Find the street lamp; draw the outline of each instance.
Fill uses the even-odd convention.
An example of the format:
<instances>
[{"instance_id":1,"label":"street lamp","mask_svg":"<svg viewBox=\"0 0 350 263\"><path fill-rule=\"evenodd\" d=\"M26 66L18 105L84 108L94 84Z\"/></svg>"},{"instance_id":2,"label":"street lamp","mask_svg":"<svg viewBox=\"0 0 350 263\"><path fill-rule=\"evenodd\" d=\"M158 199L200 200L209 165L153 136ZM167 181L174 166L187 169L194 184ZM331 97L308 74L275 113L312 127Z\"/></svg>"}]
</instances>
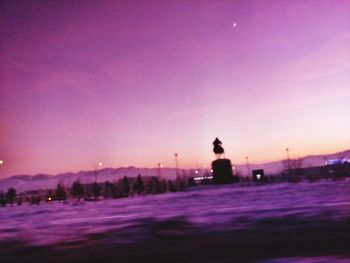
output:
<instances>
[{"instance_id":1,"label":"street lamp","mask_svg":"<svg viewBox=\"0 0 350 263\"><path fill-rule=\"evenodd\" d=\"M246 161L248 173L248 176L250 176L250 169L249 158L250 157L246 156Z\"/></svg>"},{"instance_id":2,"label":"street lamp","mask_svg":"<svg viewBox=\"0 0 350 263\"><path fill-rule=\"evenodd\" d=\"M0 165L1 165L5 162L3 160L0 160Z\"/></svg>"},{"instance_id":3,"label":"street lamp","mask_svg":"<svg viewBox=\"0 0 350 263\"><path fill-rule=\"evenodd\" d=\"M233 175L236 175L236 167L233 163L232 168Z\"/></svg>"},{"instance_id":4,"label":"street lamp","mask_svg":"<svg viewBox=\"0 0 350 263\"><path fill-rule=\"evenodd\" d=\"M177 177L179 174L178 159L178 153L176 153L174 154L175 160L176 174Z\"/></svg>"},{"instance_id":5,"label":"street lamp","mask_svg":"<svg viewBox=\"0 0 350 263\"><path fill-rule=\"evenodd\" d=\"M163 168L163 165L160 163L158 163L158 178L162 177L161 176L161 168Z\"/></svg>"},{"instance_id":6,"label":"street lamp","mask_svg":"<svg viewBox=\"0 0 350 263\"><path fill-rule=\"evenodd\" d=\"M97 182L97 178L98 168L102 166L103 164L100 162L96 165L95 170L95 182Z\"/></svg>"},{"instance_id":7,"label":"street lamp","mask_svg":"<svg viewBox=\"0 0 350 263\"><path fill-rule=\"evenodd\" d=\"M287 157L288 171L290 168L290 161L289 152L289 148L286 148Z\"/></svg>"}]
</instances>

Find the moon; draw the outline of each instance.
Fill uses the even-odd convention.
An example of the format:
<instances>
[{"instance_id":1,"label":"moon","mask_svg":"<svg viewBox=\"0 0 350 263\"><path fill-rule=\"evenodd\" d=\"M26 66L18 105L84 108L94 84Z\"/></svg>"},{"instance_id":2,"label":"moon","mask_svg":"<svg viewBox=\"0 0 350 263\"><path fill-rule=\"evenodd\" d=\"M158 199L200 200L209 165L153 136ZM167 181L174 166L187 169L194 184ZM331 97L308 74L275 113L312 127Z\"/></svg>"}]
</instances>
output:
<instances>
[{"instance_id":1,"label":"moon","mask_svg":"<svg viewBox=\"0 0 350 263\"><path fill-rule=\"evenodd\" d=\"M236 27L237 25L237 23L235 22L233 22L233 27Z\"/></svg>"}]
</instances>

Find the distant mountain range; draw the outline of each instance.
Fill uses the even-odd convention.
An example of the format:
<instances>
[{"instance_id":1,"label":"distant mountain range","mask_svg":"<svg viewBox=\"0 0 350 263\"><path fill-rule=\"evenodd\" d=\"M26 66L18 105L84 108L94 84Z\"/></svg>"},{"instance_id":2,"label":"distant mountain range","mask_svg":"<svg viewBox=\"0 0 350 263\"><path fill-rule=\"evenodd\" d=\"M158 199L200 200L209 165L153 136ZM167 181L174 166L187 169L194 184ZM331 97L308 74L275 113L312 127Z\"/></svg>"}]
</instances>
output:
<instances>
[{"instance_id":1,"label":"distant mountain range","mask_svg":"<svg viewBox=\"0 0 350 263\"><path fill-rule=\"evenodd\" d=\"M318 155L310 155L303 157L299 158L301 167L309 167L325 165L325 162L330 160L347 158L350 159L350 150L347 150L339 152L330 154ZM259 164L250 164L250 170L257 169L264 169L265 173L270 174L277 174L286 169L286 160L282 160L278 161ZM237 169L243 176L248 174L247 169L248 169L246 164L237 165Z\"/></svg>"},{"instance_id":2,"label":"distant mountain range","mask_svg":"<svg viewBox=\"0 0 350 263\"><path fill-rule=\"evenodd\" d=\"M21 192L31 190L46 189L55 188L58 183L62 184L66 186L70 186L78 179L83 183L92 183L95 179L95 171L81 171L77 173L64 173L56 175L40 174L31 176L29 175L17 175L2 179L0 179L0 190L6 191L9 187L13 187L17 189L17 192ZM131 166L130 167L112 168L107 168L98 170L97 175L98 182L103 182L108 181L113 182L118 180L124 176L135 177L139 174L143 176L157 176L160 171L156 168L139 168ZM350 150L347 150L331 154L319 155L311 155L301 158L302 167L307 167L324 165L326 160L341 158L350 158ZM250 164L250 170L263 168L266 174L277 174L285 169L284 160L278 161L260 164ZM174 179L176 176L176 168L161 168L161 176L167 179ZM182 169L178 172L182 175L200 175L204 173L204 170L198 170L198 174L195 174L195 170L186 169ZM248 169L246 164L241 164L236 166L238 173L244 176L248 176Z\"/></svg>"}]
</instances>

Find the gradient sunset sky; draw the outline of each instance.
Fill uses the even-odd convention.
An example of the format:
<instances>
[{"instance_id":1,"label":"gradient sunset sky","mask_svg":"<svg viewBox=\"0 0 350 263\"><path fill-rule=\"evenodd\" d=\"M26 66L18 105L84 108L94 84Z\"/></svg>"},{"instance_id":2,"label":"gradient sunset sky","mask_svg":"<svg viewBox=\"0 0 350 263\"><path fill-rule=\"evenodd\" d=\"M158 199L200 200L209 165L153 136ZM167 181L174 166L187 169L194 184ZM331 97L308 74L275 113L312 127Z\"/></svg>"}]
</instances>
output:
<instances>
[{"instance_id":1,"label":"gradient sunset sky","mask_svg":"<svg viewBox=\"0 0 350 263\"><path fill-rule=\"evenodd\" d=\"M5 161L0 168L0 178L16 174L57 173L69 171L92 170L99 161L106 167L130 166L153 167L160 163L174 168L174 152L179 153L180 168L195 168L213 161L212 142L216 136L222 140L226 155L235 163L245 163L245 155L254 163L270 161L285 158L285 148L289 146L291 157L311 154L330 153L350 148L350 1L161 1L11 1L0 2L0 159Z\"/></svg>"}]
</instances>

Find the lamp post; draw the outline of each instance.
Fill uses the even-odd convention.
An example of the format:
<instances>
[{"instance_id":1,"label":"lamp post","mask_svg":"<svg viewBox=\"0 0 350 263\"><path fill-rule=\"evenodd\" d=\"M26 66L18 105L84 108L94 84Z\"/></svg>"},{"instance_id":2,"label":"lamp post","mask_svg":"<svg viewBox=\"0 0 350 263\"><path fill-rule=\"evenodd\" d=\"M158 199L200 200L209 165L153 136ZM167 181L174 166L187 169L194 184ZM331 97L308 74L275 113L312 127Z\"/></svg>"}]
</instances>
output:
<instances>
[{"instance_id":1,"label":"lamp post","mask_svg":"<svg viewBox=\"0 0 350 263\"><path fill-rule=\"evenodd\" d=\"M161 168L164 166L160 163L158 163L158 178L162 177L161 176Z\"/></svg>"},{"instance_id":2,"label":"lamp post","mask_svg":"<svg viewBox=\"0 0 350 263\"><path fill-rule=\"evenodd\" d=\"M246 162L247 166L248 176L250 176L250 168L249 159L247 155L246 157Z\"/></svg>"},{"instance_id":3,"label":"lamp post","mask_svg":"<svg viewBox=\"0 0 350 263\"><path fill-rule=\"evenodd\" d=\"M102 166L103 165L100 161L95 167L95 182L97 182L97 178L98 168Z\"/></svg>"},{"instance_id":4,"label":"lamp post","mask_svg":"<svg viewBox=\"0 0 350 263\"><path fill-rule=\"evenodd\" d=\"M290 170L290 161L289 152L289 148L286 148L287 159L288 171Z\"/></svg>"},{"instance_id":5,"label":"lamp post","mask_svg":"<svg viewBox=\"0 0 350 263\"><path fill-rule=\"evenodd\" d=\"M179 174L179 172L178 168L179 170L178 165L178 153L176 153L174 154L175 160L176 174L176 178Z\"/></svg>"},{"instance_id":6,"label":"lamp post","mask_svg":"<svg viewBox=\"0 0 350 263\"><path fill-rule=\"evenodd\" d=\"M232 165L232 170L234 177L236 174L236 167L233 163Z\"/></svg>"}]
</instances>

